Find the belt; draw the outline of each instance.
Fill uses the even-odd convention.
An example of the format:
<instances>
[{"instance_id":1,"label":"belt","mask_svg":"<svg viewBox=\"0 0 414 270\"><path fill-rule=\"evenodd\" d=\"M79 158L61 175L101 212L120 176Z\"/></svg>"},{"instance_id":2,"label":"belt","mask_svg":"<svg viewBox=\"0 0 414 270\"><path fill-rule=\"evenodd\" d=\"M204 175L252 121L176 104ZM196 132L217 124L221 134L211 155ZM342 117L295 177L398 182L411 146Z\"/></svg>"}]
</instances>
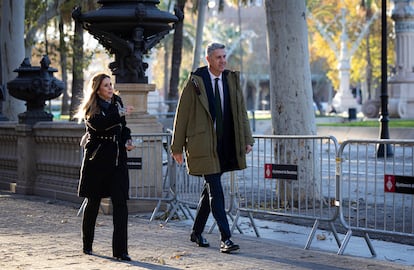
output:
<instances>
[{"instance_id":1,"label":"belt","mask_svg":"<svg viewBox=\"0 0 414 270\"><path fill-rule=\"evenodd\" d=\"M116 139L116 137L114 136L93 136L97 139L112 141L115 141Z\"/></svg>"}]
</instances>

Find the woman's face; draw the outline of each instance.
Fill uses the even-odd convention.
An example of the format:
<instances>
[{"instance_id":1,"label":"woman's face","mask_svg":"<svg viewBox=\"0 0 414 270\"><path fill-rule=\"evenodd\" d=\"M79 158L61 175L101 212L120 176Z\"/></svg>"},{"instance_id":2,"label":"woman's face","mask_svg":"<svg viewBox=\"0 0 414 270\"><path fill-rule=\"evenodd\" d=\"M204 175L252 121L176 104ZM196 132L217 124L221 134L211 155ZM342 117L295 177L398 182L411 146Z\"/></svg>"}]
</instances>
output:
<instances>
[{"instance_id":1,"label":"woman's face","mask_svg":"<svg viewBox=\"0 0 414 270\"><path fill-rule=\"evenodd\" d=\"M113 95L113 91L114 92L110 78L104 78L101 83L98 90L97 89L97 94L98 94L100 98L107 101L111 99Z\"/></svg>"}]
</instances>

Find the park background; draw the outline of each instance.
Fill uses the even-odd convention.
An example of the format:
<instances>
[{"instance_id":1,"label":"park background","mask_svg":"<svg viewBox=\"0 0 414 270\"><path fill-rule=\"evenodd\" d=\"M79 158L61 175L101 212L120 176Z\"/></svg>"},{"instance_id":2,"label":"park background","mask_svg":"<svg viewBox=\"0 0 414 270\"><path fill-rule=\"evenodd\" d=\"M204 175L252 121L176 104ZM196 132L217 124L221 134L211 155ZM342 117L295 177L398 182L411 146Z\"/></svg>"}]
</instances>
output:
<instances>
[{"instance_id":1,"label":"park background","mask_svg":"<svg viewBox=\"0 0 414 270\"><path fill-rule=\"evenodd\" d=\"M166 113L173 114L181 87L190 72L200 65L205 64L203 50L208 41L215 40L228 45L228 68L241 70L243 90L245 94L247 109L251 111L264 110L270 112L271 104L270 91L284 92L289 91L289 87L275 89L270 87L271 72L268 45L274 46L267 37L267 31L275 26L267 24L265 1L213 1L160 1L158 8L172 12L174 7L180 8L184 14L181 37L175 38L180 34L173 30L147 55L149 83L156 84L156 91L150 94L148 103L150 113L161 114ZM335 115L335 99L339 90L347 98L352 97L351 103L336 111L338 115L348 117L349 108L356 109L358 119L378 118L380 112L381 78L381 1L341 0L306 1L306 25L308 33L305 41L308 45L311 87L306 86L306 91L311 91L312 102L297 100L296 105L303 110L309 110L318 116ZM8 61L8 66L3 65L2 82L5 99L2 103L3 113L10 120L17 119L17 114L24 109L24 103L8 96L5 85L7 81L12 79L17 75L12 70L18 67L24 57L29 57L33 65L37 65L43 55L47 54L58 71L55 76L62 79L66 87L63 93L58 99L49 101L47 109L55 114L55 119L71 119L89 79L97 72L102 71L110 72L108 65L112 60L110 55L93 37L76 25L70 15L74 6L80 5L85 12L99 7L98 1L64 1L41 0L25 2L24 17L12 17L13 22L19 21L24 22L24 32L10 41L21 42L10 51L16 60L14 66ZM396 72L396 36L391 13L396 1L387 1L387 59L389 76ZM347 89L342 89L340 63L343 59L343 46L343 42L350 55L345 59L350 65ZM24 51L19 60L16 48L20 48L24 43ZM288 8L299 11L299 6L292 2ZM392 118L401 118L394 109L390 113ZM4 28L9 16L2 16ZM4 63L12 57L2 57ZM390 86L390 101L394 102ZM2 34L3 42L7 42L7 37ZM300 70L292 69L300 77ZM6 8L2 8L3 13L7 13ZM9 52L3 49L3 55ZM289 132L300 132L295 129ZM407 4L412 7L411 1Z\"/></svg>"},{"instance_id":2,"label":"park background","mask_svg":"<svg viewBox=\"0 0 414 270\"><path fill-rule=\"evenodd\" d=\"M392 17L394 11L407 11L407 19L411 19L412 1L310 1L286 0L257 2L241 1L235 6L223 1L179 1L174 3L160 2L159 8L172 12L174 6L185 14L183 23L174 24L174 30L155 47L147 57L150 68L147 72L149 83L155 86L156 91L148 96L149 111L160 120L165 112L172 118L180 87L190 71L204 63L202 49L212 39L227 44L229 67L240 70L248 109L253 122L261 117L266 124L266 133L284 135L317 134L316 123L327 122L331 126L344 124L374 125L374 133L363 130L348 130L347 136L374 136L378 133L379 117L389 117L379 113L379 106L369 112L372 116L366 117L365 103L378 104L384 82L381 69L383 62L381 47L383 23L379 20L381 13L380 4L388 3L386 20L387 68L386 74L391 77L401 71L402 62L396 63L397 59L395 50L397 33ZM79 140L84 128L72 121L72 114L89 78L96 72L106 70L111 57L99 44L70 18L74 5L82 5L82 11L94 10L98 7L97 3L110 1L50 1L14 1L22 5L8 5L12 2L2 1L1 43L2 90L6 95L2 104L2 111L8 120L1 123L0 136L1 168L0 187L17 193L42 195L60 199L79 201L76 197L76 187L80 157ZM51 60L51 65L60 71L55 74L64 82L66 90L60 98L61 102L49 101L47 108L56 115L52 123L39 122L33 125L16 124L17 115L24 110L24 102L14 100L7 95L6 83L16 76L15 70L26 56L35 66L46 53ZM155 174L163 163L158 159L144 176L133 179L151 179L155 182L162 179ZM408 120L396 121L393 114L391 124L412 125ZM203 6L205 11L204 28L198 27ZM357 118L350 117L350 107L358 112ZM395 97L390 85L390 102ZM411 136L409 132L399 130L399 134ZM331 135L340 128L333 128L327 133ZM344 97L346 107L342 106L340 97ZM335 97L339 97L339 106L335 106ZM140 125L133 132L144 130ZM154 149L162 149L159 143ZM400 9L394 7L397 2Z\"/></svg>"}]
</instances>

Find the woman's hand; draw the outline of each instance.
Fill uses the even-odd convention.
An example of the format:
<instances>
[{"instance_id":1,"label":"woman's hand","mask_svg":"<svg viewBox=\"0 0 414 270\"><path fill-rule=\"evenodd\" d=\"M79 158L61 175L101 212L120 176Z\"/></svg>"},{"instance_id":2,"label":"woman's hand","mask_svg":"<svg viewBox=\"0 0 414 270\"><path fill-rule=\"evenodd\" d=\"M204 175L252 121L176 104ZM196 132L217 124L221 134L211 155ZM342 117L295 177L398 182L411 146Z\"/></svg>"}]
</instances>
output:
<instances>
[{"instance_id":1,"label":"woman's hand","mask_svg":"<svg viewBox=\"0 0 414 270\"><path fill-rule=\"evenodd\" d=\"M130 151L136 148L137 147L133 144L131 139L127 140L127 141L125 145L127 151Z\"/></svg>"},{"instance_id":2,"label":"woman's hand","mask_svg":"<svg viewBox=\"0 0 414 270\"><path fill-rule=\"evenodd\" d=\"M130 105L129 105L125 107L126 111L125 114L128 115L134 110L134 107Z\"/></svg>"},{"instance_id":3,"label":"woman's hand","mask_svg":"<svg viewBox=\"0 0 414 270\"><path fill-rule=\"evenodd\" d=\"M129 115L134 109L134 107L129 105L124 107L117 101L116 104L117 109L118 107L118 112L121 117L126 116L124 115Z\"/></svg>"}]
</instances>

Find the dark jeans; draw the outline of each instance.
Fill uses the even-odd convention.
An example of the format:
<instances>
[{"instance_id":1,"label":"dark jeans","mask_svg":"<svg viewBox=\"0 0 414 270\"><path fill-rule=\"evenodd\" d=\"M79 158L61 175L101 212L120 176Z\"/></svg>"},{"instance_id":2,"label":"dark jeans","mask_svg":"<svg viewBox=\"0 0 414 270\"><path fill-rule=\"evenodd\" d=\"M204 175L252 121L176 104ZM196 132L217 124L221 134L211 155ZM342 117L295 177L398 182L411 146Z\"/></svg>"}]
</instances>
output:
<instances>
[{"instance_id":1,"label":"dark jeans","mask_svg":"<svg viewBox=\"0 0 414 270\"><path fill-rule=\"evenodd\" d=\"M204 175L205 180L204 187L200 199L198 206L197 212L193 226L193 230L196 234L200 234L204 231L205 225L208 219L210 212L211 211L217 223L221 236L221 240L224 241L230 238L231 234L225 210L225 206L224 195L222 186L221 181L221 173L218 174Z\"/></svg>"},{"instance_id":2,"label":"dark jeans","mask_svg":"<svg viewBox=\"0 0 414 270\"><path fill-rule=\"evenodd\" d=\"M127 230L128 210L126 200L122 199L116 199L116 197L111 197L112 202L113 206L113 227L112 248L114 256L119 256L123 254L128 254L127 243ZM94 234L97 216L98 215L101 199L99 198L89 198L83 214L82 233L83 244L83 248L88 250L92 250L92 245L94 238Z\"/></svg>"}]
</instances>

